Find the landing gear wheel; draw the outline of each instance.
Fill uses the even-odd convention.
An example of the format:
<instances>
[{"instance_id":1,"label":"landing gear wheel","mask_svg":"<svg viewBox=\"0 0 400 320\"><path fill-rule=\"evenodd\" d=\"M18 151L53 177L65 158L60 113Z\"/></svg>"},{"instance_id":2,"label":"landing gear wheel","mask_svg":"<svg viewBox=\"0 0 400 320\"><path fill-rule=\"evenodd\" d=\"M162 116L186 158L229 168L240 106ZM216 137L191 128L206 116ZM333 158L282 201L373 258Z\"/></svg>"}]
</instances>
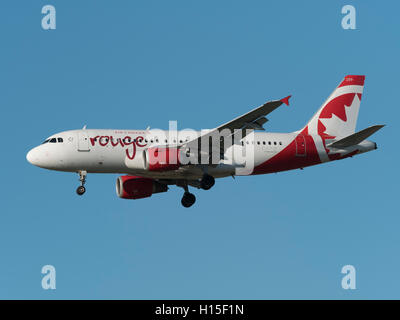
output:
<instances>
[{"instance_id":1,"label":"landing gear wheel","mask_svg":"<svg viewBox=\"0 0 400 320\"><path fill-rule=\"evenodd\" d=\"M213 176L206 174L204 174L200 182L200 185L202 189L207 190L211 189L214 185L215 184L215 180Z\"/></svg>"},{"instance_id":2,"label":"landing gear wheel","mask_svg":"<svg viewBox=\"0 0 400 320\"><path fill-rule=\"evenodd\" d=\"M187 208L192 206L195 203L196 199L195 195L191 193L187 192L185 192L182 198L181 202L183 206Z\"/></svg>"},{"instance_id":3,"label":"landing gear wheel","mask_svg":"<svg viewBox=\"0 0 400 320\"><path fill-rule=\"evenodd\" d=\"M86 190L84 186L79 186L76 191L77 194L80 195L80 196L84 194Z\"/></svg>"},{"instance_id":4,"label":"landing gear wheel","mask_svg":"<svg viewBox=\"0 0 400 320\"><path fill-rule=\"evenodd\" d=\"M86 189L85 189L84 185L86 181L87 172L85 170L81 170L79 171L78 172L79 176L79 180L81 184L76 190L76 193L81 196L85 193Z\"/></svg>"}]
</instances>

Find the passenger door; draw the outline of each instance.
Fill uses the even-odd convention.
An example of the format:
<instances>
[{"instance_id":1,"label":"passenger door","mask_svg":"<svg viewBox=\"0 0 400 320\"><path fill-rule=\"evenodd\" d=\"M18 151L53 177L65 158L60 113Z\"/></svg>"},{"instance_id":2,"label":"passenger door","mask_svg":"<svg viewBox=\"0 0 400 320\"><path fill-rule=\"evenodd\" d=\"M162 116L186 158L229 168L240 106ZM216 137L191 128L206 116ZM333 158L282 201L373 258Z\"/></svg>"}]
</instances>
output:
<instances>
[{"instance_id":1,"label":"passenger door","mask_svg":"<svg viewBox=\"0 0 400 320\"><path fill-rule=\"evenodd\" d=\"M90 151L88 133L84 130L78 132L78 151L80 151L85 152Z\"/></svg>"}]
</instances>

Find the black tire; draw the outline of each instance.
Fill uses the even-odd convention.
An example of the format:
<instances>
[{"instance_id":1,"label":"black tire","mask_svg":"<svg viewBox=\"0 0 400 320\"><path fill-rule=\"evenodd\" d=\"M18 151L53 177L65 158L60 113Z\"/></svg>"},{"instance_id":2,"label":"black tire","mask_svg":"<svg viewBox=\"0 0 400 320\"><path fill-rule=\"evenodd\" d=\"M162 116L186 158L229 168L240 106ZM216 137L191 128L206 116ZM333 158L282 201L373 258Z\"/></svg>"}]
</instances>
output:
<instances>
[{"instance_id":1,"label":"black tire","mask_svg":"<svg viewBox=\"0 0 400 320\"><path fill-rule=\"evenodd\" d=\"M79 186L76 191L77 194L80 195L80 196L84 194L86 190L84 186Z\"/></svg>"},{"instance_id":2,"label":"black tire","mask_svg":"<svg viewBox=\"0 0 400 320\"><path fill-rule=\"evenodd\" d=\"M215 184L215 180L213 176L206 174L202 177L202 180L200 181L200 185L202 189L207 190L211 189L214 185Z\"/></svg>"},{"instance_id":3,"label":"black tire","mask_svg":"<svg viewBox=\"0 0 400 320\"><path fill-rule=\"evenodd\" d=\"M195 203L196 199L195 195L191 193L187 192L185 192L183 196L181 201L182 205L186 208L190 207Z\"/></svg>"}]
</instances>

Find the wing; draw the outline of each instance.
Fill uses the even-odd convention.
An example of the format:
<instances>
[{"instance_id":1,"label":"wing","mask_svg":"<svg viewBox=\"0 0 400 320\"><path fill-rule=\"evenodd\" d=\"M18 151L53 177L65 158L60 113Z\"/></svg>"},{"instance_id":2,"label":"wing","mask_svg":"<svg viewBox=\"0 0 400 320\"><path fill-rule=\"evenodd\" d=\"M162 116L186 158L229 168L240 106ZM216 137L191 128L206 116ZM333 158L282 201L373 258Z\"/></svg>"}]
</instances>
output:
<instances>
[{"instance_id":1,"label":"wing","mask_svg":"<svg viewBox=\"0 0 400 320\"><path fill-rule=\"evenodd\" d=\"M249 112L215 128L202 135L197 138L186 143L181 146L183 148L197 148L199 144L202 139L208 139L217 133L218 133L225 129L229 129L232 133L237 130L242 130L242 137L244 137L249 129L254 130L264 130L263 126L268 120L265 116L273 111L283 104L289 105L289 99L291 95L280 100L271 101L264 104L250 111ZM222 153L223 153L223 150L218 150ZM213 152L217 151L217 150L213 150Z\"/></svg>"},{"instance_id":2,"label":"wing","mask_svg":"<svg viewBox=\"0 0 400 320\"><path fill-rule=\"evenodd\" d=\"M264 130L261 126L269 120L264 117L283 104L289 105L289 98L292 96L288 96L288 97L278 100L268 102L252 110L247 113L232 120L220 126L215 129L221 131L224 129L228 129L232 130L239 129L251 129Z\"/></svg>"}]
</instances>

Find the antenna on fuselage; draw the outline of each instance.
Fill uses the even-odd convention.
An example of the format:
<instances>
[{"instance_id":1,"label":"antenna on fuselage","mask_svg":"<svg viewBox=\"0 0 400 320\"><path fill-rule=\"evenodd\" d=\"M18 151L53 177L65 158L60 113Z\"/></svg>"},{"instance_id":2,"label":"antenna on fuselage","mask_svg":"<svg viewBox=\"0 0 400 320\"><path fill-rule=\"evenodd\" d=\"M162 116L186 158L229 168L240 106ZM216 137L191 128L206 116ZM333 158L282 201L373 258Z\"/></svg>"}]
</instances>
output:
<instances>
[{"instance_id":1,"label":"antenna on fuselage","mask_svg":"<svg viewBox=\"0 0 400 320\"><path fill-rule=\"evenodd\" d=\"M87 125L85 124L82 129L82 130L86 130Z\"/></svg>"}]
</instances>

